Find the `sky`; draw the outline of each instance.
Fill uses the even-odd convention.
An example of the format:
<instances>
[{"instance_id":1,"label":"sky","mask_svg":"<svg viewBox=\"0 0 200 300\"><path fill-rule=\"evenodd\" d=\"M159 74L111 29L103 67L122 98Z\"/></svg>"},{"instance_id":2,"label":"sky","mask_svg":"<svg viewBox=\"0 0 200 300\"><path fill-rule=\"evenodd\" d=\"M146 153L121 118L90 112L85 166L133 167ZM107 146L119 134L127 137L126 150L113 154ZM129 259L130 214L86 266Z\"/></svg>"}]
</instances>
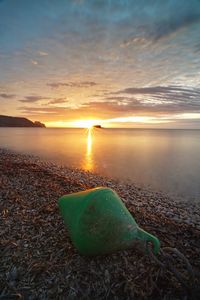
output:
<instances>
[{"instance_id":1,"label":"sky","mask_svg":"<svg viewBox=\"0 0 200 300\"><path fill-rule=\"evenodd\" d=\"M200 128L200 0L58 0L0 0L0 114L24 117L43 122L48 126L58 127L73 126L81 126L85 123L99 123L106 127L167 128Z\"/></svg>"}]
</instances>

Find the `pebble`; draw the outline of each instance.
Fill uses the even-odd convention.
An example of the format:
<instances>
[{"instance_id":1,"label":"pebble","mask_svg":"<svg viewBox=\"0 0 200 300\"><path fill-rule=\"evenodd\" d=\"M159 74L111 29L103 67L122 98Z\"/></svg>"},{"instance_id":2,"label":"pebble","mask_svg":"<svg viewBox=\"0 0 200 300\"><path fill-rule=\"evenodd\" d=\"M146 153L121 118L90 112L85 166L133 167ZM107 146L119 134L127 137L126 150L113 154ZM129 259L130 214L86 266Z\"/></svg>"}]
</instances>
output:
<instances>
[{"instance_id":1,"label":"pebble","mask_svg":"<svg viewBox=\"0 0 200 300\"><path fill-rule=\"evenodd\" d=\"M169 272L160 271L159 266L152 261L149 256L136 249L132 249L112 254L107 256L90 258L80 256L72 244L59 213L57 203L59 197L65 194L99 186L108 186L113 188L120 196L129 210L133 215L139 225L159 238L162 246L175 246L183 253L187 255L196 272L200 272L199 250L200 246L200 211L199 204L181 202L177 199L173 199L162 193L138 187L132 183L122 182L80 170L57 165L43 161L36 157L14 153L9 151L0 149L0 248L1 252L0 277L0 284L3 292L0 291L0 299L7 295L8 299L13 297L13 283L15 290L15 294L24 299L145 299L183 299L185 291ZM175 267L179 268L179 262L174 262Z\"/></svg>"}]
</instances>

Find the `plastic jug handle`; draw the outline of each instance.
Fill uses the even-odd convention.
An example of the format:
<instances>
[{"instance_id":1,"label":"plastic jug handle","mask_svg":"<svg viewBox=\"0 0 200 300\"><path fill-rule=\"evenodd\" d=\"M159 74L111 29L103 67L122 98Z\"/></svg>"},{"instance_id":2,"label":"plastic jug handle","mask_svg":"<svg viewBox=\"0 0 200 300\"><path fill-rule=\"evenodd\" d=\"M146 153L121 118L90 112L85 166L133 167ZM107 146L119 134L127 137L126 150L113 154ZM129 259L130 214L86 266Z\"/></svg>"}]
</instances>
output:
<instances>
[{"instance_id":1,"label":"plastic jug handle","mask_svg":"<svg viewBox=\"0 0 200 300\"><path fill-rule=\"evenodd\" d=\"M160 248L160 241L156 237L152 235L140 228L139 229L138 231L139 239L146 241L147 243L148 241L153 243L153 250L154 254L157 254L159 252Z\"/></svg>"}]
</instances>

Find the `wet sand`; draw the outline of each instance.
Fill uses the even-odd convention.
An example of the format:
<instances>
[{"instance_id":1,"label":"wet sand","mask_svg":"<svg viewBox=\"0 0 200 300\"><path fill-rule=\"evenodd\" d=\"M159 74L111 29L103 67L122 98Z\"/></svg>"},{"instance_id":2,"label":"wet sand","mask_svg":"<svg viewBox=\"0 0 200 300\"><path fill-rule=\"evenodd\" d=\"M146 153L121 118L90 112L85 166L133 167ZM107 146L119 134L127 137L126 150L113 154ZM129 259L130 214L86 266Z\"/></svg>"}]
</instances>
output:
<instances>
[{"instance_id":1,"label":"wet sand","mask_svg":"<svg viewBox=\"0 0 200 300\"><path fill-rule=\"evenodd\" d=\"M176 247L187 257L192 265L196 277L200 277L200 207L199 203L192 203L180 202L161 193L141 188L136 186L130 182L126 183L99 176L82 170L68 168L45 162L36 157L19 154L4 150L0 150L0 249L1 253L0 276L0 299L198 299L200 282L196 281L192 291L187 291L179 283L172 273L163 269L146 254L136 249L124 251L105 256L91 258L80 256L71 243L68 234L58 210L58 198L63 195L99 186L107 186L117 191L140 226L160 239L162 247ZM187 284L191 284L185 269L176 258L173 265L186 277Z\"/></svg>"}]
</instances>

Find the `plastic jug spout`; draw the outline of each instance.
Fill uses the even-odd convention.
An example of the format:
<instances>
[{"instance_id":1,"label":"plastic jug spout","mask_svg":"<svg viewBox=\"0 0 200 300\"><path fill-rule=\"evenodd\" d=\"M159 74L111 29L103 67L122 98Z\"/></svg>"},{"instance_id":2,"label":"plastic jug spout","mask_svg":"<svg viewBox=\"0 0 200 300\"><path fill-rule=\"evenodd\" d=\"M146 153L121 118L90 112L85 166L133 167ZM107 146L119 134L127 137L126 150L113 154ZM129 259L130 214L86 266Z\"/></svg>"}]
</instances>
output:
<instances>
[{"instance_id":1,"label":"plastic jug spout","mask_svg":"<svg viewBox=\"0 0 200 300\"><path fill-rule=\"evenodd\" d=\"M160 241L154 236L150 234L144 230L140 228L138 230L138 239L141 240L145 241L146 242L152 242L153 246L153 250L154 254L158 254L160 247Z\"/></svg>"}]
</instances>

